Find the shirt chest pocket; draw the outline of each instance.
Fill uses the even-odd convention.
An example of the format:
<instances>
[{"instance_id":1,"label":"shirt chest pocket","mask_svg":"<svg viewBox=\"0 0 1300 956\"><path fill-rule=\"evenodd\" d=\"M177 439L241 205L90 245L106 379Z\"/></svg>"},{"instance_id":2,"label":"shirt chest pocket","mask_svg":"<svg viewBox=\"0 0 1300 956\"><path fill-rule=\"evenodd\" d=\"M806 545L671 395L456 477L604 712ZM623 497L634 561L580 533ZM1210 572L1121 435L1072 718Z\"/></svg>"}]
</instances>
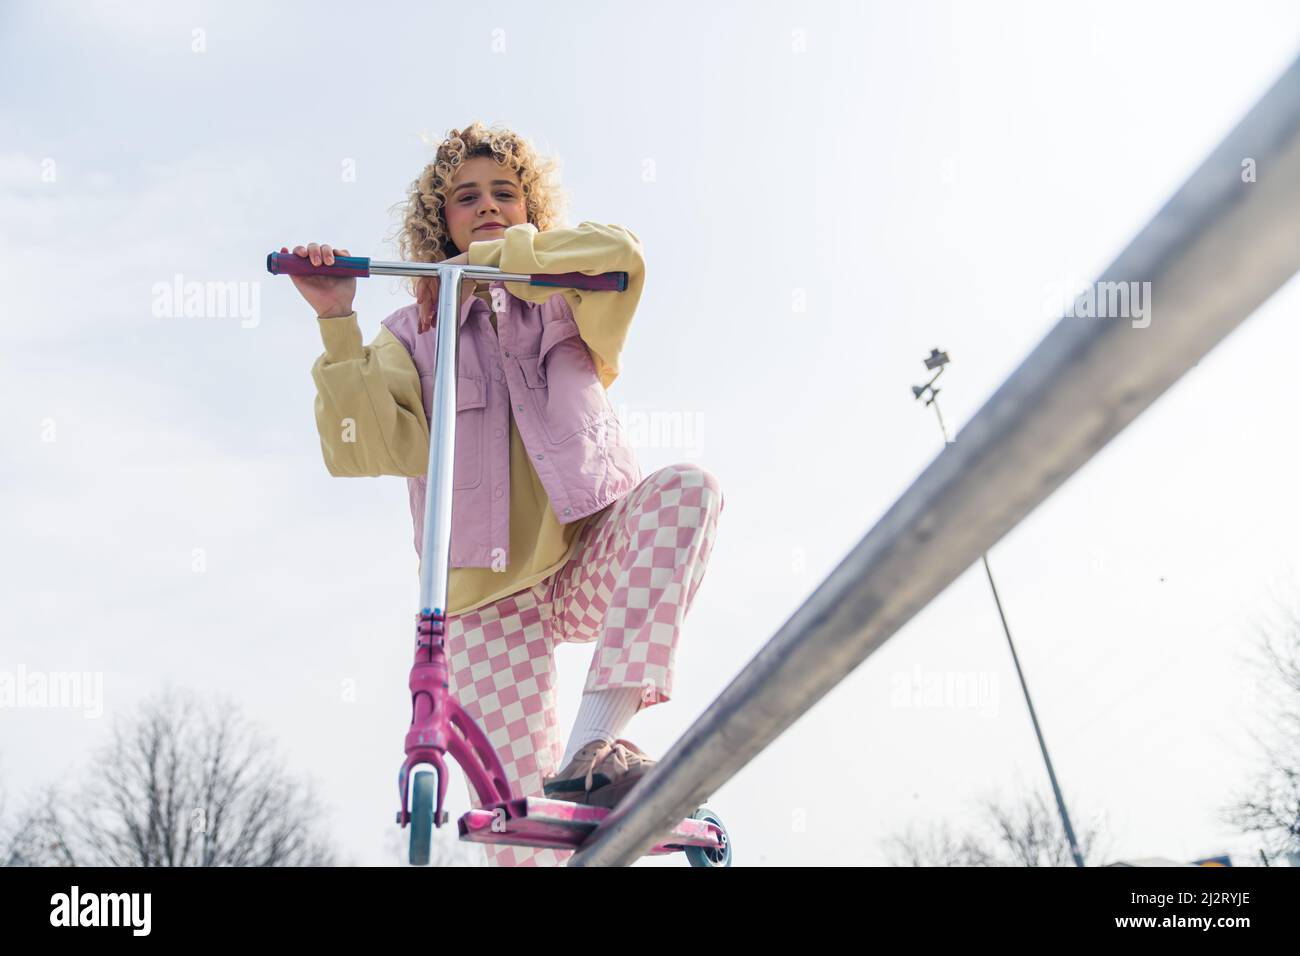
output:
<instances>
[{"instance_id":1,"label":"shirt chest pocket","mask_svg":"<svg viewBox=\"0 0 1300 956\"><path fill-rule=\"evenodd\" d=\"M612 414L604 388L600 385L591 356L574 323L556 323L548 325L543 331L538 354L516 356L529 393L533 410L540 418L551 444L561 444L592 425L605 420Z\"/></svg>"},{"instance_id":2,"label":"shirt chest pocket","mask_svg":"<svg viewBox=\"0 0 1300 956\"><path fill-rule=\"evenodd\" d=\"M455 450L453 470L453 490L475 488L481 483L483 469L483 437L486 426L487 404L487 389L485 381L460 374L457 380L457 412L455 432ZM432 375L422 376L422 386L427 394L432 395ZM431 420L431 411L426 409Z\"/></svg>"}]
</instances>

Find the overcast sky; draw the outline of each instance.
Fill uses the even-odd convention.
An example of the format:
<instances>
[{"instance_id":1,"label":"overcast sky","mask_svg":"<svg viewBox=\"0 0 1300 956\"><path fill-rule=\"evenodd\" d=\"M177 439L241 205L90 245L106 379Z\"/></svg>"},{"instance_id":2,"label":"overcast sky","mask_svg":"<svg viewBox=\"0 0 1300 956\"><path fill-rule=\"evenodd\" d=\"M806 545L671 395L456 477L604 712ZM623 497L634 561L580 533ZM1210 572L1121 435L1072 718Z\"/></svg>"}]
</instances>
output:
<instances>
[{"instance_id":1,"label":"overcast sky","mask_svg":"<svg viewBox=\"0 0 1300 956\"><path fill-rule=\"evenodd\" d=\"M394 210L444 134L475 119L510 126L562 161L570 218L624 224L643 240L648 280L611 400L630 425L653 416L685 426L640 442L642 471L693 460L718 475L728 500L711 563L680 643L675 699L638 715L623 734L660 757L941 450L935 415L911 398L932 347L950 352L941 404L956 432L1055 323L1062 291L1105 267L1300 51L1300 8L1292 3L389 3L18 3L0 6L0 278L4 291L0 434L0 670L102 674L102 712L21 706L0 712L0 783L12 799L58 777L81 775L118 718L169 682L199 697L227 694L283 748L288 769L316 780L341 851L363 864L394 859L397 773L409 714L409 638L418 585L404 479L332 479L321 461L309 369L322 348L313 313L286 279L265 275L265 253L314 239L393 259ZM991 551L990 558L1075 826L1101 828L1115 857L1256 854L1218 815L1257 764L1250 733L1269 727L1251 654L1262 630L1300 600L1294 357L1300 347L1294 280ZM881 840L910 826L972 825L978 798L1048 792L1044 770L982 567L977 564L708 801L729 825L738 865L884 863ZM179 282L241 282L247 308L205 317L159 307L158 286ZM360 281L357 307L365 341L406 301L396 278ZM560 649L561 724L571 727L591 646ZM453 819L469 805L460 778L449 787Z\"/></svg>"}]
</instances>

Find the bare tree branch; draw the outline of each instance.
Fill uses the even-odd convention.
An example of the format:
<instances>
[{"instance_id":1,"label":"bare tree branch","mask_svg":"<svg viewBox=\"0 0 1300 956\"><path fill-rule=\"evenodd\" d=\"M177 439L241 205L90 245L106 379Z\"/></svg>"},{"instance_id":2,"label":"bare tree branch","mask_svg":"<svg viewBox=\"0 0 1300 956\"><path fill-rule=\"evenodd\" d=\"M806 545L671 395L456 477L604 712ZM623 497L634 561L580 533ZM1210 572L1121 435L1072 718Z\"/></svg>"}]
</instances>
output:
<instances>
[{"instance_id":1,"label":"bare tree branch","mask_svg":"<svg viewBox=\"0 0 1300 956\"><path fill-rule=\"evenodd\" d=\"M903 833L886 838L883 847L891 866L1073 866L1073 858L1055 805L1036 792L1010 803L991 797L980 799L981 827L971 833L955 834L947 823L941 822L926 829L909 826ZM1087 825L1080 831L1076 822L1076 832L1085 862L1094 862L1101 852L1100 826Z\"/></svg>"},{"instance_id":2,"label":"bare tree branch","mask_svg":"<svg viewBox=\"0 0 1300 956\"><path fill-rule=\"evenodd\" d=\"M1293 608L1284 610L1285 623L1264 630L1258 643L1260 675L1259 697L1272 706L1267 718L1273 722L1266 736L1248 731L1260 755L1258 769L1247 785L1220 813L1225 821L1260 839L1265 856L1270 860L1300 852L1300 615Z\"/></svg>"},{"instance_id":3,"label":"bare tree branch","mask_svg":"<svg viewBox=\"0 0 1300 956\"><path fill-rule=\"evenodd\" d=\"M244 722L228 699L200 707L186 694L167 689L145 703L135 718L114 725L111 742L88 764L95 769L73 792L61 793L51 786L39 807L22 817L12 833L0 829L0 860L9 865L194 866L291 866L336 864L328 837L321 832L319 806L310 786L288 776L269 742Z\"/></svg>"}]
</instances>

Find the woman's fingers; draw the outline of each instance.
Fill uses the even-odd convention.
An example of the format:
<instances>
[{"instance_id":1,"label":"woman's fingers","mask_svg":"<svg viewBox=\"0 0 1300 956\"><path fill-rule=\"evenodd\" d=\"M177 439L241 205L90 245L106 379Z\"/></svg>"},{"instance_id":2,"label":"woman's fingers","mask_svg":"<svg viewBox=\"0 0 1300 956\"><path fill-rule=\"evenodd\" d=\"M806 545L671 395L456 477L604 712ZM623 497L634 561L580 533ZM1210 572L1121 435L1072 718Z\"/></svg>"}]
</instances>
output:
<instances>
[{"instance_id":1,"label":"woman's fingers","mask_svg":"<svg viewBox=\"0 0 1300 956\"><path fill-rule=\"evenodd\" d=\"M433 309L435 300L432 295L427 294L421 304L420 313L420 319L421 331L427 331L432 325Z\"/></svg>"},{"instance_id":2,"label":"woman's fingers","mask_svg":"<svg viewBox=\"0 0 1300 956\"><path fill-rule=\"evenodd\" d=\"M319 244L313 242L306 246L300 245L294 247L292 251L295 255L310 259L313 265L333 265L336 256L350 256L349 250L343 249L335 250L329 243ZM288 248L282 247L282 252L288 252Z\"/></svg>"},{"instance_id":3,"label":"woman's fingers","mask_svg":"<svg viewBox=\"0 0 1300 956\"><path fill-rule=\"evenodd\" d=\"M417 329L422 334L426 329L428 314L429 295L431 280L422 276L417 282L416 294L418 309L418 316Z\"/></svg>"}]
</instances>

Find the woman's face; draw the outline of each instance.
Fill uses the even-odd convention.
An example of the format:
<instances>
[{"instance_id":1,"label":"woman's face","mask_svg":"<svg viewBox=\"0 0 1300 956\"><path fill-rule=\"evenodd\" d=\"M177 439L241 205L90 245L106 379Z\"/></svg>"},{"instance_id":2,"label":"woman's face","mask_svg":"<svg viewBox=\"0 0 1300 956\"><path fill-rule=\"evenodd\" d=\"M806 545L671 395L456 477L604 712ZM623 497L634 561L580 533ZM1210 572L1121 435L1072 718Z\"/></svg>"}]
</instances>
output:
<instances>
[{"instance_id":1,"label":"woman's face","mask_svg":"<svg viewBox=\"0 0 1300 956\"><path fill-rule=\"evenodd\" d=\"M472 242L503 238L505 228L528 221L524 196L517 173L490 157L480 156L461 163L444 207L444 212L452 241L460 252L464 253Z\"/></svg>"}]
</instances>

